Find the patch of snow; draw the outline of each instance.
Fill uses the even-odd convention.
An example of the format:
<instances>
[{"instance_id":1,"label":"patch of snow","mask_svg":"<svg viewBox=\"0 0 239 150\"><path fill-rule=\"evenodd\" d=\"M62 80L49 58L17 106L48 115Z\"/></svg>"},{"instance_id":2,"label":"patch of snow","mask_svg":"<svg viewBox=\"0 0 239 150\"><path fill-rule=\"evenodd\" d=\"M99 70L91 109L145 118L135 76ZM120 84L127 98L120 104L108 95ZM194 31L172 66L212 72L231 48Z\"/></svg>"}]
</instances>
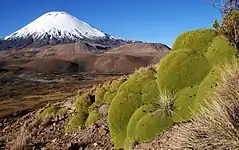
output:
<instances>
[{"instance_id":1,"label":"patch of snow","mask_svg":"<svg viewBox=\"0 0 239 150\"><path fill-rule=\"evenodd\" d=\"M31 36L34 40L43 38L44 36L48 36L51 38L66 38L71 39L88 38L92 39L93 38L99 38L107 36L105 33L94 28L88 24L65 12L49 12L45 14L44 14L24 27L4 38L5 40L17 38L25 38Z\"/></svg>"}]
</instances>

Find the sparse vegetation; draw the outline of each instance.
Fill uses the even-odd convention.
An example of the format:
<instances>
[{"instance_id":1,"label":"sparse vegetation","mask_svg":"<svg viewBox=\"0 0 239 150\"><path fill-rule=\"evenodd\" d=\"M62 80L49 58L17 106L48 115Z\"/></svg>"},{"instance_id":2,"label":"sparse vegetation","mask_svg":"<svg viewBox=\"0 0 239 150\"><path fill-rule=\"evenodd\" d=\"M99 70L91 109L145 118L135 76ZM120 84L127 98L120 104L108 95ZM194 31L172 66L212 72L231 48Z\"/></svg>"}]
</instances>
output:
<instances>
[{"instance_id":1,"label":"sparse vegetation","mask_svg":"<svg viewBox=\"0 0 239 150\"><path fill-rule=\"evenodd\" d=\"M215 1L216 0L211 0L210 3L221 11L222 15L223 15L221 23L218 23L216 19L213 23L213 27L215 28L216 32L226 37L230 43L230 45L236 49L237 51L236 57L237 56L238 58L239 42L239 2L238 0L222 0L220 4Z\"/></svg>"},{"instance_id":2,"label":"sparse vegetation","mask_svg":"<svg viewBox=\"0 0 239 150\"><path fill-rule=\"evenodd\" d=\"M58 112L59 108L54 105L51 105L44 110L43 111L40 115L40 116L44 118L50 115L54 115Z\"/></svg>"},{"instance_id":3,"label":"sparse vegetation","mask_svg":"<svg viewBox=\"0 0 239 150\"><path fill-rule=\"evenodd\" d=\"M70 118L69 122L66 127L66 132L73 132L77 131L80 127L84 127L85 125L86 119L87 121L88 114L84 112L79 112L75 114Z\"/></svg>"},{"instance_id":4,"label":"sparse vegetation","mask_svg":"<svg viewBox=\"0 0 239 150\"><path fill-rule=\"evenodd\" d=\"M100 119L101 115L100 114L97 110L94 110L90 112L85 124L85 126L89 126L96 122L96 121Z\"/></svg>"},{"instance_id":5,"label":"sparse vegetation","mask_svg":"<svg viewBox=\"0 0 239 150\"><path fill-rule=\"evenodd\" d=\"M79 96L76 101L76 107L75 105L76 109L76 113L77 112L81 113L80 112L88 113L88 109L89 107L92 103L91 98L89 94L84 94L80 96Z\"/></svg>"}]
</instances>

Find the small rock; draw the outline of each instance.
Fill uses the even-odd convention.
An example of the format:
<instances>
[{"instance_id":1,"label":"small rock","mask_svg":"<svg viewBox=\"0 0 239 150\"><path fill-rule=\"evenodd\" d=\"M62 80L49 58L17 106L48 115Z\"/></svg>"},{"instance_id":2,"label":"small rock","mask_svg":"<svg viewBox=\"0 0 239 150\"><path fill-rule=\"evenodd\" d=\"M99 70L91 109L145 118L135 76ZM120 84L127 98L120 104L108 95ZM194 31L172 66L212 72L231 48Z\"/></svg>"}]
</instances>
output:
<instances>
[{"instance_id":1,"label":"small rock","mask_svg":"<svg viewBox=\"0 0 239 150\"><path fill-rule=\"evenodd\" d=\"M106 135L107 133L107 131L103 129L102 129L99 131L100 135Z\"/></svg>"},{"instance_id":2,"label":"small rock","mask_svg":"<svg viewBox=\"0 0 239 150\"><path fill-rule=\"evenodd\" d=\"M68 148L72 146L72 143L67 143L67 146Z\"/></svg>"},{"instance_id":3,"label":"small rock","mask_svg":"<svg viewBox=\"0 0 239 150\"><path fill-rule=\"evenodd\" d=\"M108 112L108 110L109 106L107 105L102 105L101 107L100 105L99 112L99 113L103 115L103 116L107 116Z\"/></svg>"},{"instance_id":4,"label":"small rock","mask_svg":"<svg viewBox=\"0 0 239 150\"><path fill-rule=\"evenodd\" d=\"M52 143L55 143L56 142L56 138L52 140Z\"/></svg>"},{"instance_id":5,"label":"small rock","mask_svg":"<svg viewBox=\"0 0 239 150\"><path fill-rule=\"evenodd\" d=\"M96 147L96 146L99 144L95 143L92 145Z\"/></svg>"}]
</instances>

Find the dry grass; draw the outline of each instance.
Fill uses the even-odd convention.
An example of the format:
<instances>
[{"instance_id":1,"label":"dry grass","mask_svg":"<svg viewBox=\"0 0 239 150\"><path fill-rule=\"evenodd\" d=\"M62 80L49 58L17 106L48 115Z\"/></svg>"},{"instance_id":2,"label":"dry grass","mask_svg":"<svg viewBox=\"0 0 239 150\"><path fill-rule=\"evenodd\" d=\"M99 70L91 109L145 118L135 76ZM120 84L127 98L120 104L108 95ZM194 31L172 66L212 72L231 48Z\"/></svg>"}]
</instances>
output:
<instances>
[{"instance_id":1,"label":"dry grass","mask_svg":"<svg viewBox=\"0 0 239 150\"><path fill-rule=\"evenodd\" d=\"M209 104L208 103L209 107L201 109L201 115L196 118L196 120L181 126L176 134L172 143L172 147L175 149L189 149L202 150L200 149L209 150L213 149L222 150L239 150L239 64L235 60L232 64L228 64L221 68L222 70L222 81L216 92L212 94L210 98L214 101Z\"/></svg>"},{"instance_id":2,"label":"dry grass","mask_svg":"<svg viewBox=\"0 0 239 150\"><path fill-rule=\"evenodd\" d=\"M35 135L39 132L40 132L46 128L49 124L53 118L51 117L53 116L49 116L45 118L44 117L44 121L41 117L36 116L33 120L27 120L22 126L18 132L18 133L15 139L12 141L11 142L10 150L23 150L30 149L29 144L29 143Z\"/></svg>"},{"instance_id":3,"label":"dry grass","mask_svg":"<svg viewBox=\"0 0 239 150\"><path fill-rule=\"evenodd\" d=\"M21 127L20 132L16 139L14 140L13 144L10 149L11 150L24 150L27 144L27 142L30 138L30 133L25 130L25 127Z\"/></svg>"},{"instance_id":4,"label":"dry grass","mask_svg":"<svg viewBox=\"0 0 239 150\"><path fill-rule=\"evenodd\" d=\"M145 67L136 68L134 72L139 72L137 73L144 72L150 70L154 71L155 73L156 71L156 66L153 64L151 64Z\"/></svg>"},{"instance_id":5,"label":"dry grass","mask_svg":"<svg viewBox=\"0 0 239 150\"><path fill-rule=\"evenodd\" d=\"M176 98L175 94L173 94L169 92L164 91L163 93L161 90L160 95L159 93L155 101L156 102L155 104L158 110L162 112L163 112L163 116L168 116L172 117L174 112L174 105Z\"/></svg>"}]
</instances>

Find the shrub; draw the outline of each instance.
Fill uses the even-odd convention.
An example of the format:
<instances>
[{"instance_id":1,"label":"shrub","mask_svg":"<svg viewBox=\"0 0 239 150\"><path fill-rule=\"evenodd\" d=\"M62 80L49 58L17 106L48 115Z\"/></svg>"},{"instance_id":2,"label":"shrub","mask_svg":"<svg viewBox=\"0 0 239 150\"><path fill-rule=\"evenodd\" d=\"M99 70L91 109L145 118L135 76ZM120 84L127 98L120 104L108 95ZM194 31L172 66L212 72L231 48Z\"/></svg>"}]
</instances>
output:
<instances>
[{"instance_id":1,"label":"shrub","mask_svg":"<svg viewBox=\"0 0 239 150\"><path fill-rule=\"evenodd\" d=\"M150 69L140 72L136 72L129 77L127 81L122 84L119 88L116 95L111 103L110 108L109 106L108 122L112 137L113 137L114 143L116 149L123 148L124 146L124 142L126 138L127 134L127 126L131 117L135 111L137 109L144 103L152 103L154 99L154 98L157 94L157 89L152 90L151 87L152 86L156 87L157 85L156 83L155 70Z\"/></svg>"},{"instance_id":2,"label":"shrub","mask_svg":"<svg viewBox=\"0 0 239 150\"><path fill-rule=\"evenodd\" d=\"M100 105L104 103L104 95L106 91L106 90L103 86L98 88L97 87L95 94L95 103L98 105Z\"/></svg>"},{"instance_id":3,"label":"shrub","mask_svg":"<svg viewBox=\"0 0 239 150\"><path fill-rule=\"evenodd\" d=\"M123 84L121 83L123 83L127 80L124 78L118 78L120 79L113 80L108 89L105 93L104 97L104 101L106 104L110 104L115 96L119 87Z\"/></svg>"},{"instance_id":4,"label":"shrub","mask_svg":"<svg viewBox=\"0 0 239 150\"><path fill-rule=\"evenodd\" d=\"M171 116L168 116L163 112L164 111L159 109L152 113L150 113L141 118L137 124L135 128L135 134L134 138L136 141L143 142L147 141L153 138L163 132L164 130L173 125L173 122Z\"/></svg>"},{"instance_id":5,"label":"shrub","mask_svg":"<svg viewBox=\"0 0 239 150\"><path fill-rule=\"evenodd\" d=\"M239 36L238 31L239 27L238 23L239 13L238 8L236 9L232 7L238 7L239 1L235 0L228 0L224 2L222 3L224 3L222 9L223 7L223 11L227 10L223 15L223 17L220 25L215 26L215 28L218 33L223 35L229 40L230 44L238 50L239 48L239 42L238 40ZM227 7L225 10L225 6Z\"/></svg>"},{"instance_id":6,"label":"shrub","mask_svg":"<svg viewBox=\"0 0 239 150\"><path fill-rule=\"evenodd\" d=\"M210 103L210 97L211 93L215 92L216 87L220 84L219 83L221 77L220 73L221 74L220 70L217 66L215 69L214 67L204 80L200 83L197 94L195 101L194 106L192 106L194 111L197 111L200 106L205 106L206 103Z\"/></svg>"},{"instance_id":7,"label":"shrub","mask_svg":"<svg viewBox=\"0 0 239 150\"><path fill-rule=\"evenodd\" d=\"M194 50L203 54L205 53L208 47L212 41L215 36L216 38L216 34L217 35L215 31L211 29L197 29L199 30L195 30L182 33L175 41L172 47L172 51L174 51L180 49L194 49Z\"/></svg>"},{"instance_id":8,"label":"shrub","mask_svg":"<svg viewBox=\"0 0 239 150\"><path fill-rule=\"evenodd\" d=\"M115 149L123 148L123 146L126 136L127 125L132 115L136 109L140 107L141 103L141 95L130 92L124 91L126 92L118 92L116 96L112 102L109 108L108 115L108 123L114 142Z\"/></svg>"},{"instance_id":9,"label":"shrub","mask_svg":"<svg viewBox=\"0 0 239 150\"><path fill-rule=\"evenodd\" d=\"M65 108L60 108L57 112L58 115L65 114L66 110Z\"/></svg>"},{"instance_id":10,"label":"shrub","mask_svg":"<svg viewBox=\"0 0 239 150\"><path fill-rule=\"evenodd\" d=\"M234 58L235 58L237 51L230 45L228 40L224 37L223 36L219 36L215 38L212 43L209 47L207 52L206 55L205 55L209 62L212 66L219 65L224 62L226 61L230 61Z\"/></svg>"},{"instance_id":11,"label":"shrub","mask_svg":"<svg viewBox=\"0 0 239 150\"><path fill-rule=\"evenodd\" d=\"M210 70L211 66L203 55L194 50L188 49L181 49L183 50L179 50L172 52L161 60L160 64L157 69L157 79L158 85L160 90L165 90L174 93L186 87L200 83L206 76Z\"/></svg>"},{"instance_id":12,"label":"shrub","mask_svg":"<svg viewBox=\"0 0 239 150\"><path fill-rule=\"evenodd\" d=\"M165 92L161 92L161 94L156 98L154 103L150 105L144 105L137 109L131 118L127 128L127 136L128 136L125 142L125 149L130 147L134 142L144 142L155 137L157 135L161 134L163 130L173 125L172 117L173 111L173 104L175 101L175 96L172 94Z\"/></svg>"},{"instance_id":13,"label":"shrub","mask_svg":"<svg viewBox=\"0 0 239 150\"><path fill-rule=\"evenodd\" d=\"M50 115L52 115L56 114L59 108L54 105L50 105L50 106L43 110L43 112L39 115L44 118Z\"/></svg>"},{"instance_id":14,"label":"shrub","mask_svg":"<svg viewBox=\"0 0 239 150\"><path fill-rule=\"evenodd\" d=\"M231 65L233 66L227 65L222 70L222 77L219 85L216 89L215 93L210 96L211 102L208 106L201 109L201 115L196 118L196 120L189 124L182 125L178 130L179 132L175 137L173 144L177 142L179 146L175 147L175 149L203 149L207 150L216 149L221 149L230 150L239 149L239 89L239 73L238 66L239 68L238 62Z\"/></svg>"},{"instance_id":15,"label":"shrub","mask_svg":"<svg viewBox=\"0 0 239 150\"><path fill-rule=\"evenodd\" d=\"M132 141L136 140L134 138L136 133L135 130L135 128L139 120L146 115L155 111L156 107L150 104L148 105L143 105L135 111L131 118L130 119L130 120L127 127L127 137Z\"/></svg>"},{"instance_id":16,"label":"shrub","mask_svg":"<svg viewBox=\"0 0 239 150\"><path fill-rule=\"evenodd\" d=\"M90 100L90 95L88 94L85 94L81 95L78 99L77 97L76 104L76 112L81 113L81 112L88 113L88 108L92 103L91 98Z\"/></svg>"},{"instance_id":17,"label":"shrub","mask_svg":"<svg viewBox=\"0 0 239 150\"><path fill-rule=\"evenodd\" d=\"M184 88L176 93L176 97L174 105L173 116L173 121L176 122L180 122L188 120L190 120L193 116L191 112L194 105L195 101L197 95L198 85L194 85Z\"/></svg>"},{"instance_id":18,"label":"shrub","mask_svg":"<svg viewBox=\"0 0 239 150\"><path fill-rule=\"evenodd\" d=\"M74 114L70 119L66 127L66 132L73 132L77 131L79 127L84 127L85 125L86 119L87 121L88 114L83 112L79 112L75 114Z\"/></svg>"},{"instance_id":19,"label":"shrub","mask_svg":"<svg viewBox=\"0 0 239 150\"><path fill-rule=\"evenodd\" d=\"M89 111L90 111L94 110L97 106L100 106L104 104L108 104L109 105L115 96L117 92L118 89L122 83L126 81L126 79L122 77L118 78L120 79L110 80L104 83L101 87L97 88L96 92L95 93L95 102L89 107Z\"/></svg>"},{"instance_id":20,"label":"shrub","mask_svg":"<svg viewBox=\"0 0 239 150\"><path fill-rule=\"evenodd\" d=\"M85 125L85 126L89 126L96 122L96 121L100 119L101 116L100 115L98 111L96 110L94 110L90 112L86 122Z\"/></svg>"}]
</instances>

